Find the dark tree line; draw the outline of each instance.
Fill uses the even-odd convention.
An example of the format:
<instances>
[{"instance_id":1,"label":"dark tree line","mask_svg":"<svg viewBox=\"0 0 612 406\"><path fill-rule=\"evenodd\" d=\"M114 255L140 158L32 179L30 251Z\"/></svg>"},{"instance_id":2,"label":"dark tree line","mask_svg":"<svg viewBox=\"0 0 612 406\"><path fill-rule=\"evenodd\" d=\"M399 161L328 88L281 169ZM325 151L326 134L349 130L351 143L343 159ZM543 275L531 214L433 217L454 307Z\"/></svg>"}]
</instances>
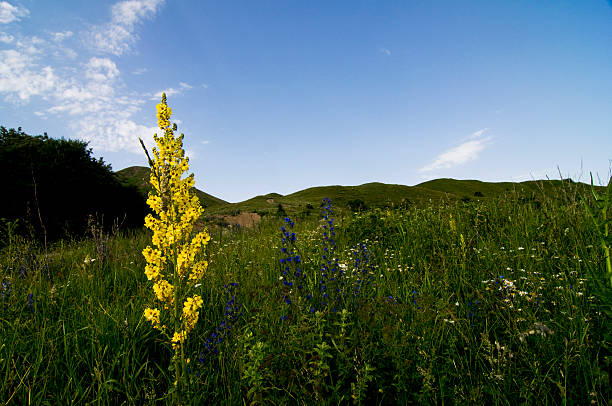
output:
<instances>
[{"instance_id":1,"label":"dark tree line","mask_svg":"<svg viewBox=\"0 0 612 406\"><path fill-rule=\"evenodd\" d=\"M142 226L144 217L147 211L144 197L139 193L136 187L123 184L112 171L110 165L105 163L102 158L96 160L92 155L92 151L84 141L67 139L54 139L44 135L32 136L25 133L20 129L10 129L0 126L0 173L1 179L0 218L12 221L18 218L20 224L38 237L45 237L51 240L67 236L80 237L86 232L89 216L93 216L106 227L110 227L114 221L119 221L126 227L135 227Z\"/></svg>"}]
</instances>

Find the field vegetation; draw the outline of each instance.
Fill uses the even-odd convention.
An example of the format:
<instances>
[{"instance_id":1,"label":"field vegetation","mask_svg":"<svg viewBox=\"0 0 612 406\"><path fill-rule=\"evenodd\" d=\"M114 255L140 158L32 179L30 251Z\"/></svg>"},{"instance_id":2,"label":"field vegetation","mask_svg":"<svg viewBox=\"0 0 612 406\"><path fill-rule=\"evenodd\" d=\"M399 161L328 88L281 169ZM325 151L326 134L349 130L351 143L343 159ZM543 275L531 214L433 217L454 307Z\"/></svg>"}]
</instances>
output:
<instances>
[{"instance_id":1,"label":"field vegetation","mask_svg":"<svg viewBox=\"0 0 612 406\"><path fill-rule=\"evenodd\" d=\"M277 216L267 216L253 229L210 229L212 238L207 249L208 271L196 290L204 301L199 320L186 343L188 384L183 400L195 404L413 404L565 404L608 404L610 394L610 291L596 228L571 184L565 183L530 200L514 192L495 200L434 202L430 206L367 211L336 217L331 206L324 207L328 220L312 215L289 221ZM58 241L50 246L46 255L35 242L7 232L2 257L2 298L0 304L0 397L10 404L64 404L68 403L139 404L172 403L173 373L167 369L173 351L143 317L143 309L152 305L150 282L145 277L142 250L151 241L149 231L101 232L93 226L90 239ZM329 302L323 306L320 286L323 255L337 263L336 281L329 280ZM286 251L301 258L284 276ZM298 281L293 275L298 264L304 276ZM333 245L322 233L335 233Z\"/></svg>"},{"instance_id":2,"label":"field vegetation","mask_svg":"<svg viewBox=\"0 0 612 406\"><path fill-rule=\"evenodd\" d=\"M112 186L149 192L146 228L104 227L94 216L88 220L86 238L75 234L48 240L28 224L29 217L2 219L0 238L0 399L6 404L219 404L223 405L296 404L578 404L609 405L612 398L611 369L612 266L610 262L612 186L595 188L565 180L502 184L441 179L413 187L375 183L354 187L331 186L312 188L286 196L271 194L233 205L194 189L193 176L183 177L189 166L164 96L158 110L159 136L149 158L151 188L137 179L144 175L137 167L111 179ZM209 214L228 212L261 211L262 219L251 227L220 226ZM105 177L111 168L91 160L84 143L75 145ZM37 217L44 231L43 215ZM28 140L24 134L10 134Z\"/></svg>"}]
</instances>

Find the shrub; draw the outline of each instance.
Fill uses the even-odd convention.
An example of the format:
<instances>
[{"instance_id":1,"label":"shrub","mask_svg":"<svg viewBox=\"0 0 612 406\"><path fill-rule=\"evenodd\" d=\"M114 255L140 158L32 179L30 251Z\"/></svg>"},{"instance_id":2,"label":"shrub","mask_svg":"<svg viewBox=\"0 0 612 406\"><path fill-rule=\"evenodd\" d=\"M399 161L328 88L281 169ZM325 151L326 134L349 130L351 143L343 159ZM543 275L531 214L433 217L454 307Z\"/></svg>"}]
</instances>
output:
<instances>
[{"instance_id":1,"label":"shrub","mask_svg":"<svg viewBox=\"0 0 612 406\"><path fill-rule=\"evenodd\" d=\"M55 239L68 235L82 236L87 228L89 214L102 220L106 227L110 227L116 219L128 226L141 226L146 210L144 199L135 188L124 185L115 177L110 166L104 162L102 158L97 159L92 156L92 152L85 141L49 138L47 134L36 136L27 135L20 129L6 129L0 125L0 171L3 175L3 194L11 197L0 200L0 217L10 220L25 219L22 224L29 224L33 234L40 238L44 235L50 239Z\"/></svg>"}]
</instances>

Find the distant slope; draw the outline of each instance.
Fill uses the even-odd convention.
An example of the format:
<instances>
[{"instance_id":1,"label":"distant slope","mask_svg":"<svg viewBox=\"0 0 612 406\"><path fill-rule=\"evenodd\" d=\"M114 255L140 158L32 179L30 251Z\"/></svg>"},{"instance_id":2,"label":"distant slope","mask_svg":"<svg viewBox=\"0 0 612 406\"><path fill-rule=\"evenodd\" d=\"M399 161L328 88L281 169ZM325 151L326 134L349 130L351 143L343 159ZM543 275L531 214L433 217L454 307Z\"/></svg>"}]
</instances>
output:
<instances>
[{"instance_id":1,"label":"distant slope","mask_svg":"<svg viewBox=\"0 0 612 406\"><path fill-rule=\"evenodd\" d=\"M318 212L323 198L330 198L334 207L341 210L348 210L355 207L355 202L360 201L368 208L397 206L403 204L412 204L421 205L433 201L455 201L459 199L483 199L496 198L515 192L528 198L542 194L557 195L561 190L564 194L581 192L586 194L588 185L581 183L577 184L569 180L545 180L521 182L484 182L476 180L460 180L448 178L443 178L424 182L415 186L410 186L375 182L356 186L323 186L307 188L284 196L277 193L271 193L260 195L238 203L229 203L195 188L196 194L207 209L206 214L212 218L216 215L235 215L242 212L256 212L261 215L282 212L293 213ZM149 180L149 168L136 166L117 171L117 176L124 182L136 186L144 194L150 189Z\"/></svg>"},{"instance_id":2,"label":"distant slope","mask_svg":"<svg viewBox=\"0 0 612 406\"><path fill-rule=\"evenodd\" d=\"M307 201L313 204L319 204L325 197L329 197L336 205L347 206L351 200L361 200L369 207L377 207L395 204L399 204L403 201L419 201L431 199L440 199L445 197L443 192L428 190L418 187L374 182L365 184L358 186L327 186L310 188L285 196L289 198L303 201Z\"/></svg>"},{"instance_id":3,"label":"distant slope","mask_svg":"<svg viewBox=\"0 0 612 406\"><path fill-rule=\"evenodd\" d=\"M507 193L515 192L527 195L549 194L553 192L574 193L587 193L587 188L591 187L583 183L576 183L569 179L565 180L539 180L519 182L484 182L476 180L459 180L447 178L442 178L421 183L416 186L429 190L442 192L460 198L496 198L502 196Z\"/></svg>"},{"instance_id":4,"label":"distant slope","mask_svg":"<svg viewBox=\"0 0 612 406\"><path fill-rule=\"evenodd\" d=\"M280 204L287 213L303 212L311 210L318 211L323 199L327 197L331 199L333 206L338 209L349 209L351 203L360 200L368 208L396 206L403 203L421 203L431 200L449 199L446 195L442 192L415 187L380 183L369 183L358 186L325 186L308 188L285 196L275 193L257 196L244 201L214 208L212 213L257 212L261 214L278 212Z\"/></svg>"},{"instance_id":5,"label":"distant slope","mask_svg":"<svg viewBox=\"0 0 612 406\"><path fill-rule=\"evenodd\" d=\"M123 183L136 186L143 194L147 194L151 187L149 181L150 169L146 167L137 166L133 166L117 171L116 174ZM227 205L229 203L221 199L206 193L194 187L196 196L199 198L202 205L207 208Z\"/></svg>"},{"instance_id":6,"label":"distant slope","mask_svg":"<svg viewBox=\"0 0 612 406\"><path fill-rule=\"evenodd\" d=\"M502 197L506 194L515 194L528 198L543 196L567 196L588 193L588 185L567 180L544 180L520 182L484 182L476 180L459 180L446 178L433 180L412 186L378 183L369 183L358 186L325 186L308 188L285 196L274 193L254 197L244 201L214 208L212 213L257 212L261 214L279 212L279 203L287 213L317 211L323 199L328 196L336 208L345 210L351 208L351 201L361 200L367 208L397 206L404 203L420 205L433 201L450 201L462 199L485 199Z\"/></svg>"},{"instance_id":7,"label":"distant slope","mask_svg":"<svg viewBox=\"0 0 612 406\"><path fill-rule=\"evenodd\" d=\"M476 180L459 180L448 178L442 178L421 183L416 186L429 190L439 191L446 194L450 194L460 198L469 197L471 198L475 196L480 197L496 197L508 192L515 190L520 184L511 182L484 182Z\"/></svg>"}]
</instances>

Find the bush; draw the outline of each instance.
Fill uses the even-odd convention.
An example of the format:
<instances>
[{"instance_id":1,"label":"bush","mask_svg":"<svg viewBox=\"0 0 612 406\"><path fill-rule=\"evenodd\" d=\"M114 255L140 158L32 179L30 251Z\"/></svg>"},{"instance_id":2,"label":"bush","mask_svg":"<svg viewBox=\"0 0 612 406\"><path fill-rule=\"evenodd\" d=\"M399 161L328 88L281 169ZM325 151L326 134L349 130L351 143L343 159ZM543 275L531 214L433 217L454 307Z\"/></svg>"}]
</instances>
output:
<instances>
[{"instance_id":1,"label":"bush","mask_svg":"<svg viewBox=\"0 0 612 406\"><path fill-rule=\"evenodd\" d=\"M35 236L40 237L44 236L51 240L67 235L82 236L87 227L88 216L92 215L109 227L117 220L127 226L142 226L146 208L144 198L136 188L122 184L102 158L95 159L85 141L49 138L47 134L36 136L27 135L20 129L10 129L0 126L0 170L3 175L2 188L5 199L0 200L0 217L10 220L23 219Z\"/></svg>"},{"instance_id":2,"label":"bush","mask_svg":"<svg viewBox=\"0 0 612 406\"><path fill-rule=\"evenodd\" d=\"M352 200L349 200L347 204L349 208L352 212L359 212L367 210L367 207L364 201L360 199L356 199Z\"/></svg>"}]
</instances>

